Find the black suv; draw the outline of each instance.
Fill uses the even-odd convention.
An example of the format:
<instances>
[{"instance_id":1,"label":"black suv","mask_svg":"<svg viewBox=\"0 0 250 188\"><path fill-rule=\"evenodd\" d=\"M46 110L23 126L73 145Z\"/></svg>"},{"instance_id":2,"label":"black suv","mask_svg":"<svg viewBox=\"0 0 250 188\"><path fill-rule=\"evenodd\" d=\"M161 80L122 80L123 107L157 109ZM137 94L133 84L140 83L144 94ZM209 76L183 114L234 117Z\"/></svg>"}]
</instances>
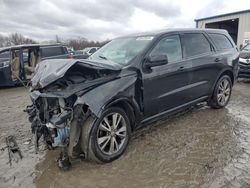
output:
<instances>
[{"instance_id":1,"label":"black suv","mask_svg":"<svg viewBox=\"0 0 250 188\"><path fill-rule=\"evenodd\" d=\"M249 43L246 45L241 49L239 61L239 72L238 77L241 78L250 78L250 43Z\"/></svg>"},{"instance_id":2,"label":"black suv","mask_svg":"<svg viewBox=\"0 0 250 188\"><path fill-rule=\"evenodd\" d=\"M206 101L213 108L224 108L230 100L231 92L238 70L239 53L232 39L225 30L206 30L184 29L182 30L168 30L148 33L136 34L118 38L113 40L101 48L86 60L51 60L42 62L38 67L37 71L32 80L31 96L33 104L27 108L32 124L33 131L45 135L48 145L52 146L61 145L69 148L61 155L63 159L68 159L67 156L78 156L83 153L85 158L101 162L110 162L121 156L127 147L132 132L150 122L158 120L166 115L174 113L197 103ZM68 164L63 160L60 164Z\"/></svg>"},{"instance_id":3,"label":"black suv","mask_svg":"<svg viewBox=\"0 0 250 188\"><path fill-rule=\"evenodd\" d=\"M21 82L25 82L31 78L31 76L35 69L35 66L43 60L48 59L63 58L61 59L73 57L68 53L66 46L59 44L51 44L47 45L37 44L26 44L28 45L9 46L11 47L0 48L0 86L13 86Z\"/></svg>"}]
</instances>

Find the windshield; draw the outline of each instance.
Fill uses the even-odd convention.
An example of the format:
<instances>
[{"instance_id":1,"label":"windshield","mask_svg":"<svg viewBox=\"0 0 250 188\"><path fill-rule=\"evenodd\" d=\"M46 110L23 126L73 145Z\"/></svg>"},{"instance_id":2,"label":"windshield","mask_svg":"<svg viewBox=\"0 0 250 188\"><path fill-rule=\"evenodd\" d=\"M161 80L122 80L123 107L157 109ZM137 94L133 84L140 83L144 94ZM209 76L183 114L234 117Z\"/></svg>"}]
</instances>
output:
<instances>
[{"instance_id":1,"label":"windshield","mask_svg":"<svg viewBox=\"0 0 250 188\"><path fill-rule=\"evenodd\" d=\"M152 36L145 36L141 37L132 37L115 39L110 42L101 48L88 58L90 59L97 60L99 59L110 60L114 62L123 66L127 65L132 59L136 56L151 42L154 37Z\"/></svg>"},{"instance_id":2,"label":"windshield","mask_svg":"<svg viewBox=\"0 0 250 188\"><path fill-rule=\"evenodd\" d=\"M249 51L250 51L250 43L248 43L245 47L244 46L242 50Z\"/></svg>"}]
</instances>

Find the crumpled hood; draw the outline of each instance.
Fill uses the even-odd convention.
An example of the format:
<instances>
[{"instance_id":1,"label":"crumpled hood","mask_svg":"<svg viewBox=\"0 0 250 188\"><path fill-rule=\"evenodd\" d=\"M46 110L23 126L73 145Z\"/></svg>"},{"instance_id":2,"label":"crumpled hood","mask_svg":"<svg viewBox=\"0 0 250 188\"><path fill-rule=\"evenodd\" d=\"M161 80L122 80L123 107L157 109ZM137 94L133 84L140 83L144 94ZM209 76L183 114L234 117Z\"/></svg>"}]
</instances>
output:
<instances>
[{"instance_id":1,"label":"crumpled hood","mask_svg":"<svg viewBox=\"0 0 250 188\"><path fill-rule=\"evenodd\" d=\"M82 63L88 67L91 67L97 69L98 69L121 70L122 66L119 65L107 60L101 61L103 60L97 61L99 62L87 60L65 59L54 59L52 60L47 60L43 61L37 65L33 78L31 79L32 87L34 88L39 85L39 88L43 88L55 81L63 77L68 70L74 65L77 63Z\"/></svg>"}]
</instances>

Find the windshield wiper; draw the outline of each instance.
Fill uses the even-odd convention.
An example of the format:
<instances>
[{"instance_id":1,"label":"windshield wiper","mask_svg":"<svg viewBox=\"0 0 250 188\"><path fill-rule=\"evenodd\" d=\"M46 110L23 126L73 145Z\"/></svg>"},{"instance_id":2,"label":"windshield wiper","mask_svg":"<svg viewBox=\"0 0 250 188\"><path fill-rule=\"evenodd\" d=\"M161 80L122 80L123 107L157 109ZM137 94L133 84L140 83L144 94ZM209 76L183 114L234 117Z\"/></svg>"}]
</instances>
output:
<instances>
[{"instance_id":1,"label":"windshield wiper","mask_svg":"<svg viewBox=\"0 0 250 188\"><path fill-rule=\"evenodd\" d=\"M100 58L107 60L107 58L105 56L99 55Z\"/></svg>"}]
</instances>

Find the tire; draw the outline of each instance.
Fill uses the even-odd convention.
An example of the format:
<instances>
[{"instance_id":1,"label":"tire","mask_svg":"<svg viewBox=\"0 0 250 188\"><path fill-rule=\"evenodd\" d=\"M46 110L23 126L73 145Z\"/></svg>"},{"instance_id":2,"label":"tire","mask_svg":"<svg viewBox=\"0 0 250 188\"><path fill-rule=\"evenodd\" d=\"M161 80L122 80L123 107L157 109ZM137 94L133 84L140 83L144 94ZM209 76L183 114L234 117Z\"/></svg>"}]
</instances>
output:
<instances>
[{"instance_id":1,"label":"tire","mask_svg":"<svg viewBox=\"0 0 250 188\"><path fill-rule=\"evenodd\" d=\"M230 99L232 91L232 83L231 78L227 75L222 75L224 76L220 77L216 84L213 94L212 98L211 99L208 103L208 104L211 108L218 109L225 107L228 103Z\"/></svg>"},{"instance_id":2,"label":"tire","mask_svg":"<svg viewBox=\"0 0 250 188\"><path fill-rule=\"evenodd\" d=\"M87 151L86 159L93 161L99 163L108 163L113 161L119 158L125 151L128 145L130 139L131 133L131 129L130 122L128 118L126 113L121 108L115 107L107 108L98 119L92 120L85 124L82 133L82 139L85 143L81 144L86 146L82 149ZM115 127L112 123L115 119L119 121ZM87 147L86 144L88 141Z\"/></svg>"}]
</instances>

